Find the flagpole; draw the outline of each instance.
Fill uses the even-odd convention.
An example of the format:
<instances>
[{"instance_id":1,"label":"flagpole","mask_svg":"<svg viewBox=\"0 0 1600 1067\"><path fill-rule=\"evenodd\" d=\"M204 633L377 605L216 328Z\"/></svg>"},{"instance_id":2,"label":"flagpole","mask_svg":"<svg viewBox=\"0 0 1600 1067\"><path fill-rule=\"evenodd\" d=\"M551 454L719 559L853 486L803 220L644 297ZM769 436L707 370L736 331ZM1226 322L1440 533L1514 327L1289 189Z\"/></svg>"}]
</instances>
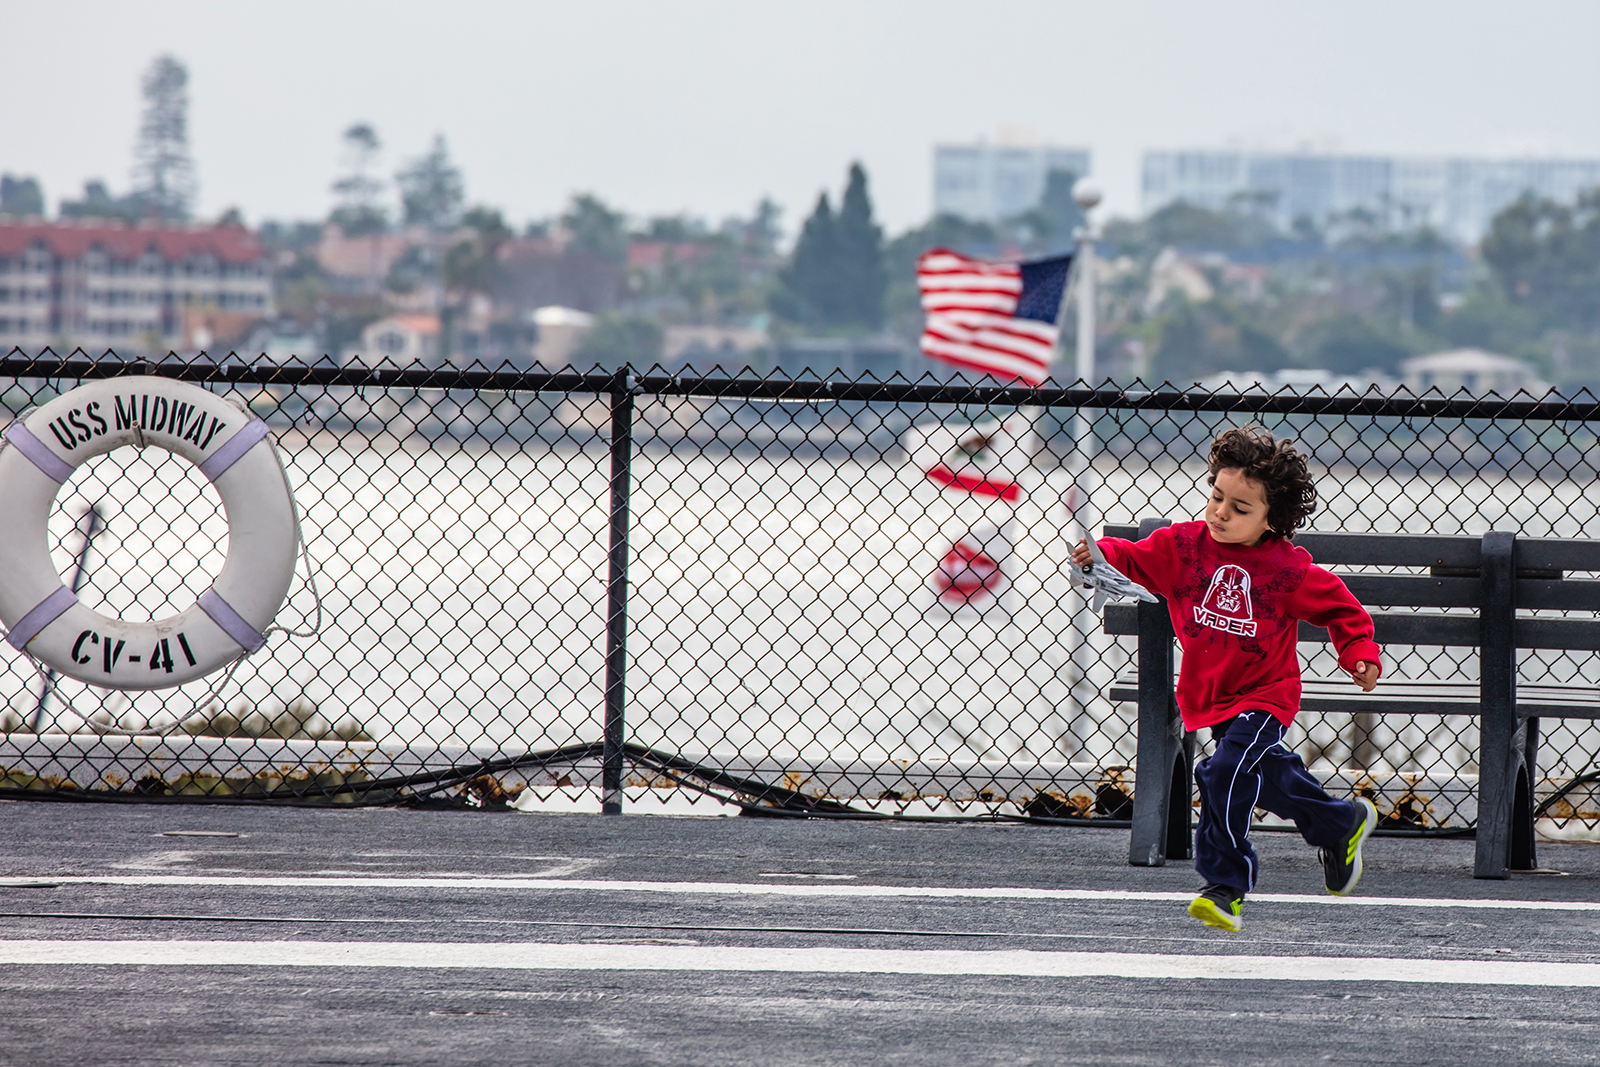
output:
<instances>
[{"instance_id":1,"label":"flagpole","mask_svg":"<svg viewBox=\"0 0 1600 1067\"><path fill-rule=\"evenodd\" d=\"M1103 199L1098 183L1087 177L1077 180L1072 191L1073 199L1084 213L1084 224L1075 231L1077 245L1072 267L1076 276L1077 318L1075 378L1086 385L1093 385L1095 373L1095 233L1089 213ZM1080 747L1086 731L1094 727L1087 714L1094 695L1086 685L1094 657L1088 634L1075 624L1068 627L1072 714L1069 729ZM1085 473L1092 471L1092 429L1088 412L1081 406L1075 410L1073 420L1073 452L1069 468L1078 493L1074 514L1077 524L1094 537L1095 514L1092 505L1093 477L1084 478ZM1068 543L1075 543L1075 535L1069 532ZM1080 753L1068 753L1069 760ZM1080 479L1090 483L1078 486Z\"/></svg>"},{"instance_id":2,"label":"flagpole","mask_svg":"<svg viewBox=\"0 0 1600 1067\"><path fill-rule=\"evenodd\" d=\"M1092 387L1095 374L1095 232L1088 213L1103 199L1100 188L1092 179L1084 178L1076 182L1072 191L1073 198L1085 215L1084 225L1076 230L1077 246L1074 265L1077 277L1077 325L1075 374L1077 379ZM1074 438L1075 452L1074 461L1079 470L1087 469L1091 461L1089 437L1090 427L1083 409L1079 408L1075 416Z\"/></svg>"}]
</instances>

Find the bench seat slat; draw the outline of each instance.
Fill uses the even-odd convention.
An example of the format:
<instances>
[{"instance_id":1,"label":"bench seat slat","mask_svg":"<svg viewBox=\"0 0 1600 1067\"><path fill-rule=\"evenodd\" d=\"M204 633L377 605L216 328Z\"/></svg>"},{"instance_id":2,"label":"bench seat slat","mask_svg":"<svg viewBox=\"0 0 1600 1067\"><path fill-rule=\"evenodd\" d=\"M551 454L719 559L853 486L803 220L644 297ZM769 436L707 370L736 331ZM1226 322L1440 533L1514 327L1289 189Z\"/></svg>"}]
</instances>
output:
<instances>
[{"instance_id":1,"label":"bench seat slat","mask_svg":"<svg viewBox=\"0 0 1600 1067\"><path fill-rule=\"evenodd\" d=\"M1375 639L1381 644L1405 644L1435 646L1478 647L1481 631L1479 619L1475 616L1404 612L1398 613L1374 612ZM1593 651L1600 648L1600 620L1519 617L1515 623L1515 644L1520 648L1577 651ZM1110 604L1105 607L1104 632L1114 635L1137 636L1137 610L1132 604ZM1298 637L1300 641L1326 643L1330 637L1325 629L1302 622Z\"/></svg>"},{"instance_id":2,"label":"bench seat slat","mask_svg":"<svg viewBox=\"0 0 1600 1067\"><path fill-rule=\"evenodd\" d=\"M1439 578L1423 575L1396 575L1363 573L1339 575L1355 598L1369 609L1403 607L1446 608L1478 608L1481 603L1481 584L1477 578ZM1564 579L1560 580L1522 579L1516 582L1516 603L1520 609L1600 611L1600 581Z\"/></svg>"}]
</instances>

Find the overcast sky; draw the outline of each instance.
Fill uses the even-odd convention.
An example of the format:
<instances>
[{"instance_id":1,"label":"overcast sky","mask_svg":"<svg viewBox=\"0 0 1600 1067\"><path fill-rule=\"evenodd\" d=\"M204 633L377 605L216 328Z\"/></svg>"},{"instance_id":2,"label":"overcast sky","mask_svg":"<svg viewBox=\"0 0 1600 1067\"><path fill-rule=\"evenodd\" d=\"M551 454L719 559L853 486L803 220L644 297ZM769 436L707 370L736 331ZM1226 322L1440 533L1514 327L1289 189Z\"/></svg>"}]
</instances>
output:
<instances>
[{"instance_id":1,"label":"overcast sky","mask_svg":"<svg viewBox=\"0 0 1600 1067\"><path fill-rule=\"evenodd\" d=\"M0 88L0 171L40 177L51 205L97 176L122 193L129 183L142 70L162 51L178 56L191 70L191 139L205 217L237 204L249 220L324 217L330 208L342 129L363 119L382 137L387 175L442 133L465 176L469 201L501 207L515 224L556 213L574 191L590 191L637 216L686 211L716 220L772 195L791 231L824 187L837 192L851 159L866 164L878 213L892 232L924 219L931 208L931 146L995 136L1001 126L1028 128L1043 142L1089 146L1113 213L1137 212L1139 152L1146 148L1309 145L1359 153L1600 155L1600 2L1589 0L1122 0L1094 3L1023 0L584 0L501 2L175 0L11 0L4 15L5 63Z\"/></svg>"}]
</instances>

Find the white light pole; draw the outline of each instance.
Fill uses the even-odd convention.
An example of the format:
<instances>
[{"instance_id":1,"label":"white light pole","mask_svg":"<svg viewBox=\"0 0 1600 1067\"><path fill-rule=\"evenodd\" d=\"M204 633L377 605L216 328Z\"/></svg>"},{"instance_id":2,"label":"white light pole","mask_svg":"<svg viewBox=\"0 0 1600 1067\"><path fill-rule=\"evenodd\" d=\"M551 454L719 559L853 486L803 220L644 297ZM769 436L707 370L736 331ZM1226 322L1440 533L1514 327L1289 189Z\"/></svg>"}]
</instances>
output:
<instances>
[{"instance_id":1,"label":"white light pole","mask_svg":"<svg viewBox=\"0 0 1600 1067\"><path fill-rule=\"evenodd\" d=\"M1095 373L1095 233L1089 212L1101 202L1103 194L1098 184L1089 178L1081 178L1073 186L1072 197L1084 213L1084 224L1075 231L1077 243L1074 266L1076 277L1078 304L1075 376L1085 384L1093 385ZM1069 760L1081 755L1096 724L1087 712L1096 695L1088 675L1097 658L1089 634L1081 631L1077 621L1066 629L1073 711L1069 728L1072 742ZM1088 413L1081 407L1074 413L1073 428L1074 445L1071 468L1075 484L1082 479L1074 516L1090 537L1095 536L1095 516L1089 500L1094 478L1082 478L1092 467L1091 427ZM1075 542L1075 535L1068 538L1069 543Z\"/></svg>"},{"instance_id":2,"label":"white light pole","mask_svg":"<svg viewBox=\"0 0 1600 1067\"><path fill-rule=\"evenodd\" d=\"M1076 230L1077 247L1076 254L1078 305L1076 360L1076 377L1092 385L1095 371L1095 263L1094 243L1097 236L1088 213L1101 202L1103 195L1099 186L1092 178L1081 178L1074 184L1072 192L1073 198L1085 215L1084 224Z\"/></svg>"}]
</instances>

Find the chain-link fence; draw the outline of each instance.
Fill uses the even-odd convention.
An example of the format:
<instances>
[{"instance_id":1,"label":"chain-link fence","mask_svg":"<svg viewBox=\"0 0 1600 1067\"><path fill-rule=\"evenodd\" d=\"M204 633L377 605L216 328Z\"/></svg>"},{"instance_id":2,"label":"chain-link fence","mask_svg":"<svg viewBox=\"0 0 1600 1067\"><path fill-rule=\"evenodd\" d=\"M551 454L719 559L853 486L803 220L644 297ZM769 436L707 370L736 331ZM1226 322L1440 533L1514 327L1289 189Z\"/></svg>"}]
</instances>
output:
<instances>
[{"instance_id":1,"label":"chain-link fence","mask_svg":"<svg viewBox=\"0 0 1600 1067\"><path fill-rule=\"evenodd\" d=\"M1223 427L1251 422L1294 437L1312 457L1321 501L1311 529L1600 537L1600 498L1590 491L1600 459L1596 402L1125 389L1015 389L959 382L557 373L225 362L139 364L14 353L0 368L9 418L90 378L145 372L197 382L243 403L271 426L301 508L314 583L299 575L279 621L316 636L279 635L228 673L165 691L114 693L53 676L7 646L0 650L0 791L16 796L441 803L582 809L736 804L763 814L1122 820L1129 816L1136 710L1108 698L1114 679L1130 670L1133 639L1108 636L1070 584L1067 553L1079 527L1196 516L1203 508L1206 446ZM158 449L121 449L80 466L59 494L49 529L57 567L86 604L133 621L184 610L215 576L226 552L227 521L212 487L188 462ZM1301 715L1291 740L1332 789L1376 795L1393 825L1440 833L1471 827L1478 741L1474 717ZM1543 724L1540 792L1556 815L1579 817L1597 807L1590 782L1600 731L1586 720ZM1476 649L1390 646L1388 677L1473 680ZM1588 653L1524 651L1521 680L1600 686L1600 660ZM1328 651L1303 644L1307 675L1338 675Z\"/></svg>"}]
</instances>

